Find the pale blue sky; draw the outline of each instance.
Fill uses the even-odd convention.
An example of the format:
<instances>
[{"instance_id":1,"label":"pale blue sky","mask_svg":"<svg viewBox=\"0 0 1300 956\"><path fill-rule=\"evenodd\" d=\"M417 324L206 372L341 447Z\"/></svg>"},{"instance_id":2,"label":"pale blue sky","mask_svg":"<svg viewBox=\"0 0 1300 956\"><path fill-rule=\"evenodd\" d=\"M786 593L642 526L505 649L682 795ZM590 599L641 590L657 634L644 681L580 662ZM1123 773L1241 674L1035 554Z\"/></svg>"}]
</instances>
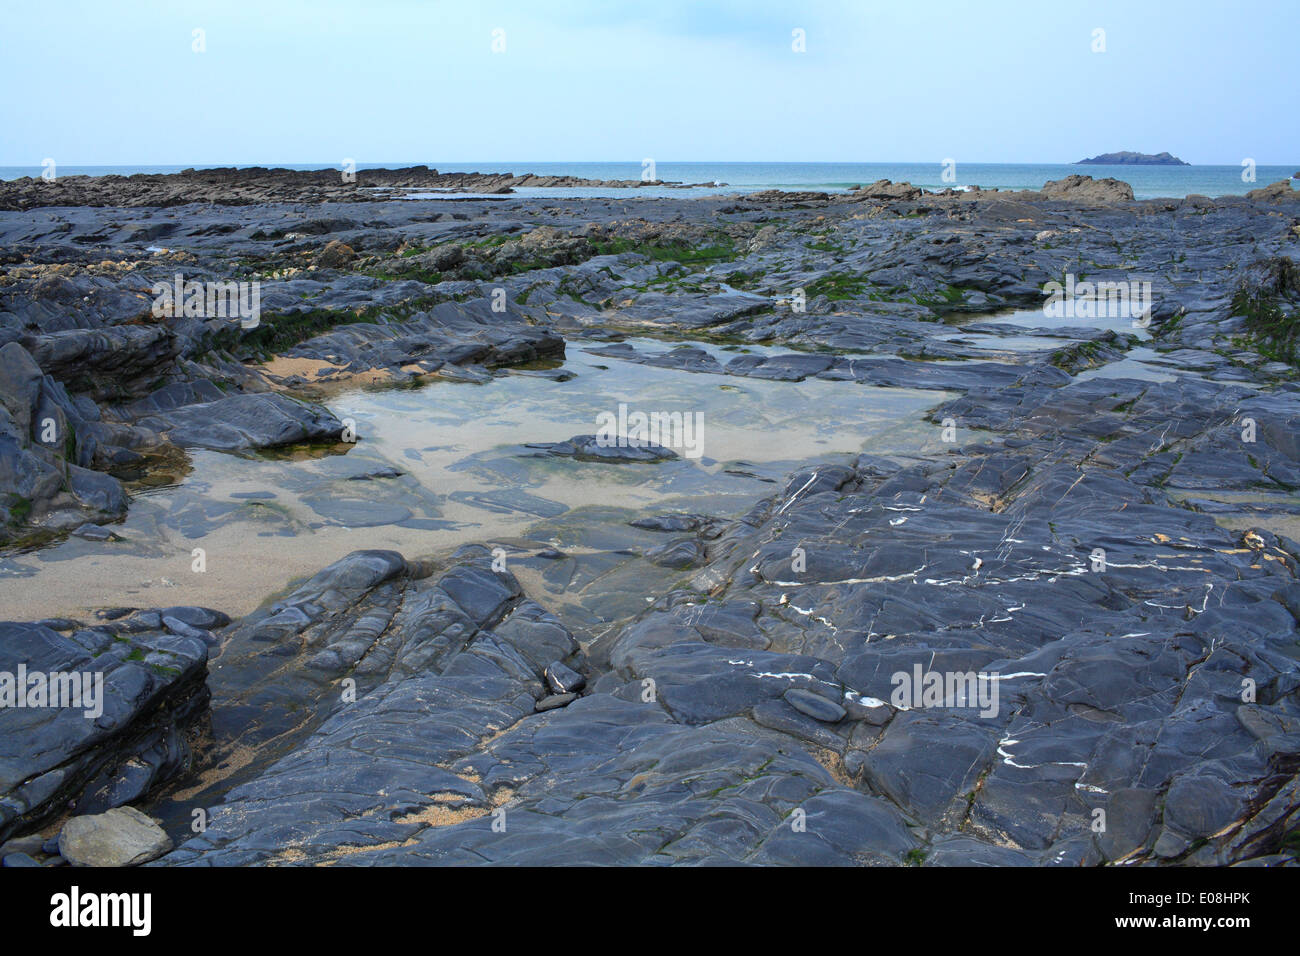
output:
<instances>
[{"instance_id":1,"label":"pale blue sky","mask_svg":"<svg viewBox=\"0 0 1300 956\"><path fill-rule=\"evenodd\" d=\"M1296 76L1298 0L1177 0L969 2L954 0L813 0L801 3L760 0L608 0L280 0L197 2L170 0L44 0L6 4L0 24L0 165L152 164L397 162L658 161L1068 162L1109 150L1170 151L1193 163L1300 163L1300 82ZM791 51L793 29L806 30L806 53ZM1092 53L1093 29L1105 29L1106 53ZM493 28L505 30L506 52L491 52ZM206 32L206 53L192 52L193 29Z\"/></svg>"}]
</instances>

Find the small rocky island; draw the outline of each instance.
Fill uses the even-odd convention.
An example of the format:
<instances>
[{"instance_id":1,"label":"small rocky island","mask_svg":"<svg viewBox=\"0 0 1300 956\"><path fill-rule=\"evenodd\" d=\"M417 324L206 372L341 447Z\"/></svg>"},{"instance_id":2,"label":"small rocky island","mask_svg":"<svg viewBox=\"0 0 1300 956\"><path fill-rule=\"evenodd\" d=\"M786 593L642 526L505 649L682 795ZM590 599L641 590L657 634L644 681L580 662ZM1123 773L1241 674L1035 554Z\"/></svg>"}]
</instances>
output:
<instances>
[{"instance_id":1,"label":"small rocky island","mask_svg":"<svg viewBox=\"0 0 1300 956\"><path fill-rule=\"evenodd\" d=\"M1076 165L1092 164L1097 165L1157 165L1186 166L1191 165L1166 151L1158 154L1148 154L1130 151L1111 152L1078 161Z\"/></svg>"}]
</instances>

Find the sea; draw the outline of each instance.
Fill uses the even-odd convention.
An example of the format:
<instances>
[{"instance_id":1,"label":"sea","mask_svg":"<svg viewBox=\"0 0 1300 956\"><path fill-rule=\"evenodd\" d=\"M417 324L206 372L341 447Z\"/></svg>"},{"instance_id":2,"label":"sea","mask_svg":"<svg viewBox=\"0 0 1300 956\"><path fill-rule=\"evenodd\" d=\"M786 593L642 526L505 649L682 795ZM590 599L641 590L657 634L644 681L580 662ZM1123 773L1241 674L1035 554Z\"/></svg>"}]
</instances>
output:
<instances>
[{"instance_id":1,"label":"sea","mask_svg":"<svg viewBox=\"0 0 1300 956\"><path fill-rule=\"evenodd\" d=\"M1130 165L939 163L810 163L657 162L650 166L649 161L613 162L508 162L442 163L432 160L409 160L355 165L358 170L426 165L443 172L526 173L603 180L655 178L661 184L638 188L637 196L665 196L739 194L771 189L843 192L856 184L867 184L883 179L909 183L927 190L979 187L1009 190L1041 188L1045 182L1078 173L1100 178L1111 177L1130 183L1137 199L1199 195L1214 197L1242 194L1300 172L1300 165L1260 165L1252 169L1239 165L1143 166ZM57 176L178 172L190 166L105 165L101 166L56 165ZM514 196L628 197L627 189L520 189ZM42 175L42 166L0 166L0 180ZM268 163L246 164L302 170L341 168L341 164ZM689 189L671 188L671 183L707 184ZM1293 188L1300 188L1300 180L1293 180Z\"/></svg>"}]
</instances>

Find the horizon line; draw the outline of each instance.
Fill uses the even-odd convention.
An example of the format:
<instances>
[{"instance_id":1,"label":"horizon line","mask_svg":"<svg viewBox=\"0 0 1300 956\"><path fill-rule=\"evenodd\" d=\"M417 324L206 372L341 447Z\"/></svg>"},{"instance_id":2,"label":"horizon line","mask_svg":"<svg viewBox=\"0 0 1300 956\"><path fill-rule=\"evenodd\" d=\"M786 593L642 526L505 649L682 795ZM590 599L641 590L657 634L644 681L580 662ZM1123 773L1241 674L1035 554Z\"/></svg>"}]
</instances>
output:
<instances>
[{"instance_id":1,"label":"horizon line","mask_svg":"<svg viewBox=\"0 0 1300 956\"><path fill-rule=\"evenodd\" d=\"M341 166L343 161L301 161L269 160L235 161L228 160L206 161L185 160L176 162L140 162L130 161L108 162L66 162L56 161L56 165L91 168L132 167L151 168L173 167L198 168L247 167L284 168L292 166L315 166L333 168ZM644 160L613 159L592 159L466 160L444 159L415 161L397 160L357 162L357 168L405 168L423 166L493 164L510 165L533 164L584 164L641 166ZM738 160L662 159L654 158L655 165L788 165L792 166L823 165L873 165L944 166L944 160ZM1235 168L1244 165L1243 161L1224 163L1182 161L1182 165L1171 163L1093 163L1082 160L1066 161L1029 160L969 161L957 160L956 166L1054 166L1099 165L1130 168L1135 167L1192 168L1218 167ZM21 163L0 163L0 168L19 169L41 169L43 161ZM1293 162L1256 162L1256 166L1292 166Z\"/></svg>"}]
</instances>

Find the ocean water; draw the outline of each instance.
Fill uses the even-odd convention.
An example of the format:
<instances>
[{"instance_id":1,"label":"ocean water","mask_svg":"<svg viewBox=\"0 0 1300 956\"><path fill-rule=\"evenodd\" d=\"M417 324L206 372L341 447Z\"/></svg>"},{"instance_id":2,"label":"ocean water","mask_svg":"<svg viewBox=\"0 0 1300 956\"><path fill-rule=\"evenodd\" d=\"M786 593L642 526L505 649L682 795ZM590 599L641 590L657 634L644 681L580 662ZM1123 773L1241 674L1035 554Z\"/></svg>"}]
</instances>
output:
<instances>
[{"instance_id":1,"label":"ocean water","mask_svg":"<svg viewBox=\"0 0 1300 956\"><path fill-rule=\"evenodd\" d=\"M636 195L667 196L745 193L767 189L837 191L883 179L906 181L928 190L967 186L1003 189L1039 189L1047 181L1078 173L1100 178L1111 177L1130 183L1138 199L1198 194L1213 197L1242 194L1300 172L1300 165L1256 167L1254 181L1244 181L1242 166L1104 166L1061 164L956 164L953 181L943 180L944 168L940 163L760 163L657 162L654 171L659 181L714 184L689 190L657 186L640 188ZM358 169L428 165L444 172L502 172L573 176L591 179L641 179L642 162L516 162L440 163L431 159L358 164ZM55 169L60 176L179 172L187 166L59 166ZM520 189L515 195L628 196L627 190L571 189ZM0 167L0 180L41 175L41 167ZM303 170L338 168L337 164L260 164Z\"/></svg>"}]
</instances>

